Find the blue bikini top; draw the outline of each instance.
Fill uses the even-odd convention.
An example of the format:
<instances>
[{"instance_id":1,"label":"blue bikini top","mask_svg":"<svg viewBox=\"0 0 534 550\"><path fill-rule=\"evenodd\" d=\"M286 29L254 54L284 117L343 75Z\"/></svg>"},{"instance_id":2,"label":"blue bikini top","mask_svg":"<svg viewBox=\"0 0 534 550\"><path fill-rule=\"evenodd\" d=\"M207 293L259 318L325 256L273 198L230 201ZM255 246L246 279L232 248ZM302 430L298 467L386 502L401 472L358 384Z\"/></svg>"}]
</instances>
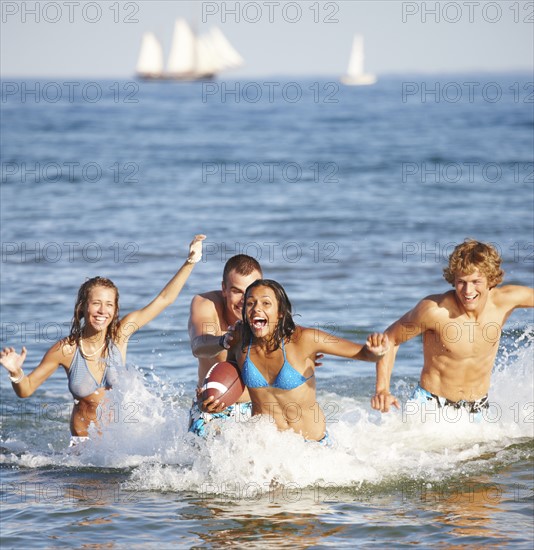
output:
<instances>
[{"instance_id":1,"label":"blue bikini top","mask_svg":"<svg viewBox=\"0 0 534 550\"><path fill-rule=\"evenodd\" d=\"M122 367L122 356L117 346L111 340L104 362L104 374L99 384L90 370L84 357L80 352L79 346L77 346L72 362L67 372L69 390L75 398L83 398L90 395L100 388L111 388L114 383L117 383L118 368Z\"/></svg>"},{"instance_id":2,"label":"blue bikini top","mask_svg":"<svg viewBox=\"0 0 534 550\"><path fill-rule=\"evenodd\" d=\"M282 340L282 347L284 362L273 384L269 385L264 377L249 357L251 342L249 345L244 363L241 372L243 381L247 387L255 389L256 388L270 387L285 390L292 390L300 386L310 379L314 377L314 374L307 378L299 372L287 361L284 344Z\"/></svg>"}]
</instances>

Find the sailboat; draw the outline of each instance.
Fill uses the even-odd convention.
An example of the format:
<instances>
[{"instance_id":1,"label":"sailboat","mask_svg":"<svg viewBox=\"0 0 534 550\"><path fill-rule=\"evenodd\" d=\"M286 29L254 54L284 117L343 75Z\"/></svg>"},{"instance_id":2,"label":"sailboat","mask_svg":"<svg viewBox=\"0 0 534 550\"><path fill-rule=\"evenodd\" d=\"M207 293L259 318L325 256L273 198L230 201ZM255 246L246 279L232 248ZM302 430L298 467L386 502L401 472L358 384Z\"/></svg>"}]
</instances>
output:
<instances>
[{"instance_id":1,"label":"sailboat","mask_svg":"<svg viewBox=\"0 0 534 550\"><path fill-rule=\"evenodd\" d=\"M184 19L177 19L175 23L171 48L166 71L164 70L163 51L160 43L153 33L144 33L136 71L139 78L154 80L168 80L189 81L211 79L224 70L236 68L243 64L243 60L239 53L232 47L220 29L214 27L207 33L198 37Z\"/></svg>"},{"instance_id":2,"label":"sailboat","mask_svg":"<svg viewBox=\"0 0 534 550\"><path fill-rule=\"evenodd\" d=\"M150 32L143 33L141 49L137 65L137 73L140 77L149 79L158 78L162 75L164 66L163 59L163 51L160 43L154 34Z\"/></svg>"},{"instance_id":3,"label":"sailboat","mask_svg":"<svg viewBox=\"0 0 534 550\"><path fill-rule=\"evenodd\" d=\"M364 71L364 57L363 36L359 35L355 35L353 41L350 59L347 71L347 73L341 77L341 82L347 85L370 85L376 82L376 76L372 74L366 74Z\"/></svg>"}]
</instances>

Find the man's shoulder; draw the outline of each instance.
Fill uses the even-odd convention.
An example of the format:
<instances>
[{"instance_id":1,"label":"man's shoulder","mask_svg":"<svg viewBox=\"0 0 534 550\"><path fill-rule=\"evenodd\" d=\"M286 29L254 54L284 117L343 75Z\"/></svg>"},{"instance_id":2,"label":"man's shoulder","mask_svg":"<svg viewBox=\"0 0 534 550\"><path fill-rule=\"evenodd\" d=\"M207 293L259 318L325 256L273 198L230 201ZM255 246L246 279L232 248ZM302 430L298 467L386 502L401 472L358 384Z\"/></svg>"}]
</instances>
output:
<instances>
[{"instance_id":1,"label":"man's shoulder","mask_svg":"<svg viewBox=\"0 0 534 550\"><path fill-rule=\"evenodd\" d=\"M429 310L433 309L446 308L455 303L453 290L449 290L442 293L433 294L425 297L417 304L417 308L418 307Z\"/></svg>"},{"instance_id":2,"label":"man's shoulder","mask_svg":"<svg viewBox=\"0 0 534 550\"><path fill-rule=\"evenodd\" d=\"M214 319L219 317L223 309L224 304L221 290L214 290L195 295L191 302L191 315L198 316L200 315L204 317L209 316L214 318Z\"/></svg>"},{"instance_id":3,"label":"man's shoulder","mask_svg":"<svg viewBox=\"0 0 534 550\"><path fill-rule=\"evenodd\" d=\"M198 302L199 304L210 303L217 304L222 303L223 299L221 290L213 290L207 292L198 294L193 297L192 302Z\"/></svg>"},{"instance_id":4,"label":"man's shoulder","mask_svg":"<svg viewBox=\"0 0 534 550\"><path fill-rule=\"evenodd\" d=\"M454 296L454 291L450 290L442 293L429 295L420 300L413 310L412 310L415 315L419 317L434 317L442 315L446 315L458 308Z\"/></svg>"},{"instance_id":5,"label":"man's shoulder","mask_svg":"<svg viewBox=\"0 0 534 550\"><path fill-rule=\"evenodd\" d=\"M492 288L492 293L497 296L508 296L513 295L519 292L528 291L533 290L528 287L520 285L504 285L500 286Z\"/></svg>"},{"instance_id":6,"label":"man's shoulder","mask_svg":"<svg viewBox=\"0 0 534 550\"><path fill-rule=\"evenodd\" d=\"M524 302L524 306L528 307L532 301L533 289L527 286L515 285L504 285L492 289L491 292L492 299L497 307L511 305L515 306L520 305Z\"/></svg>"}]
</instances>

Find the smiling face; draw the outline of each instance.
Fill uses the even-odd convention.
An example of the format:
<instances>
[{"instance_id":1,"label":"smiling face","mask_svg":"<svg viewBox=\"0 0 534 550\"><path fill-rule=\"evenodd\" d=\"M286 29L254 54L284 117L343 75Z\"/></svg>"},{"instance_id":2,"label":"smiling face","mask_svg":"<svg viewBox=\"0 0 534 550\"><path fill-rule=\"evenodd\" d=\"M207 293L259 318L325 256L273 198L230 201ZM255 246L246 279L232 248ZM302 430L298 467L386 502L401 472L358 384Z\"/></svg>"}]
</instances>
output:
<instances>
[{"instance_id":1,"label":"smiling face","mask_svg":"<svg viewBox=\"0 0 534 550\"><path fill-rule=\"evenodd\" d=\"M460 272L455 274L454 283L455 291L457 299L466 312L480 312L485 307L489 294L490 290L486 276L477 270L470 274Z\"/></svg>"},{"instance_id":2,"label":"smiling face","mask_svg":"<svg viewBox=\"0 0 534 550\"><path fill-rule=\"evenodd\" d=\"M234 324L241 319L245 293L247 287L262 276L260 272L254 271L248 275L242 275L232 269L222 284L222 293L225 305L225 315L226 321L230 324Z\"/></svg>"},{"instance_id":3,"label":"smiling face","mask_svg":"<svg viewBox=\"0 0 534 550\"><path fill-rule=\"evenodd\" d=\"M448 265L443 271L444 278L451 284L456 287L456 280L457 276L472 274L478 271L486 277L489 288L493 288L503 281L504 271L501 269L502 259L496 248L489 244L479 242L472 239L467 239L464 243L457 245L450 256Z\"/></svg>"},{"instance_id":4,"label":"smiling face","mask_svg":"<svg viewBox=\"0 0 534 550\"><path fill-rule=\"evenodd\" d=\"M246 320L255 338L265 338L272 335L276 328L281 317L279 310L278 301L274 291L270 287L264 286L258 286L251 289L247 294L245 306Z\"/></svg>"},{"instance_id":5,"label":"smiling face","mask_svg":"<svg viewBox=\"0 0 534 550\"><path fill-rule=\"evenodd\" d=\"M113 320L117 309L117 295L114 289L101 286L95 286L89 291L87 301L83 310L83 314L86 328L91 329L96 332L106 331Z\"/></svg>"}]
</instances>

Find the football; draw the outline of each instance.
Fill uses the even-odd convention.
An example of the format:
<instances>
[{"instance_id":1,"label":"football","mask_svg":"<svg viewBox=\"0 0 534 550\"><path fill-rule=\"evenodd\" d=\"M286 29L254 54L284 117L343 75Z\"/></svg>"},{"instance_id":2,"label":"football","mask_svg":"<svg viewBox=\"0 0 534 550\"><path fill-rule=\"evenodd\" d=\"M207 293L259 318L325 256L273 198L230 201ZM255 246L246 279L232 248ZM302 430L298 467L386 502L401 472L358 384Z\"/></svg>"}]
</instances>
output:
<instances>
[{"instance_id":1,"label":"football","mask_svg":"<svg viewBox=\"0 0 534 550\"><path fill-rule=\"evenodd\" d=\"M236 364L226 361L214 364L208 372L202 387L202 402L212 396L224 403L227 407L234 404L239 398L244 391L245 387Z\"/></svg>"}]
</instances>

